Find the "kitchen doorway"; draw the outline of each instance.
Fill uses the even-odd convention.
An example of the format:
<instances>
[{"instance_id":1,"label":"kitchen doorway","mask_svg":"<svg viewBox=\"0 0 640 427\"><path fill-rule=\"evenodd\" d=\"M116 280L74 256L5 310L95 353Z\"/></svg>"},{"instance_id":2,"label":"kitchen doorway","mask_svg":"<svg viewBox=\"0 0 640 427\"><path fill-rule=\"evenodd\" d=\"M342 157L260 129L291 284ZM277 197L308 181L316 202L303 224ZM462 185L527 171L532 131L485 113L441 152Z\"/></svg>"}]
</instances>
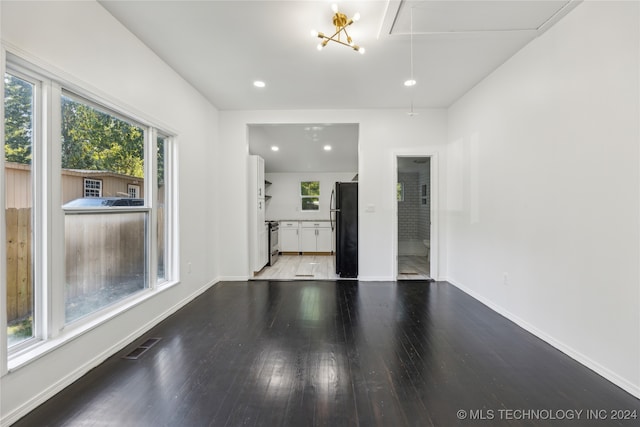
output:
<instances>
[{"instance_id":1,"label":"kitchen doorway","mask_svg":"<svg viewBox=\"0 0 640 427\"><path fill-rule=\"evenodd\" d=\"M261 220L278 226L277 246L279 256L262 258L266 254L273 250L272 245L260 238L258 231L249 233L249 278L255 280L329 280L341 278L336 273L336 252L345 253L336 248L337 218L330 213L336 201L332 197L337 182L358 183L358 147L359 125L355 123L285 123L281 124L248 124L247 133L249 158L259 157L258 165L264 164L258 173L251 173L248 180L250 197L257 193L258 201L248 205L264 206L263 218L249 214L249 230L259 230ZM267 244L268 250L254 250ZM252 182L254 176L258 177L259 183Z\"/></svg>"},{"instance_id":2,"label":"kitchen doorway","mask_svg":"<svg viewBox=\"0 0 640 427\"><path fill-rule=\"evenodd\" d=\"M397 239L396 251L397 257L396 280L431 280L432 224L432 158L428 156L397 156L396 204L396 233Z\"/></svg>"}]
</instances>

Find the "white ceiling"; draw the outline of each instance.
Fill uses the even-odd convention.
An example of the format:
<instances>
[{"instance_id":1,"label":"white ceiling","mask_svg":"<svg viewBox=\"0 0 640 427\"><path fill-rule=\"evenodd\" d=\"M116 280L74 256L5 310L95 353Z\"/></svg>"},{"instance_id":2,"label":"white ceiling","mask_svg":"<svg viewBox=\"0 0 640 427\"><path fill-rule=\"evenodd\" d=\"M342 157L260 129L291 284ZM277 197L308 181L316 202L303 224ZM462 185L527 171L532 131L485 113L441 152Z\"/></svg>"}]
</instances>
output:
<instances>
[{"instance_id":1,"label":"white ceiling","mask_svg":"<svg viewBox=\"0 0 640 427\"><path fill-rule=\"evenodd\" d=\"M358 11L362 18L348 28L356 44L365 47L366 53L362 55L347 47L330 42L322 52L316 49L319 40L311 36L310 30L314 29L330 34L333 27L331 1L321 0L258 1L222 0L181 1L159 0L132 1L98 0L109 12L221 110L322 109L411 108L446 108L519 50L576 6L581 0L512 1L459 0L378 0L337 2L340 11L351 17ZM306 159L326 160L335 164L340 161L336 150L332 157L306 154ZM350 141L353 132L333 138L357 148L357 139ZM411 58L416 85L408 89L402 83L412 75ZM252 85L254 80L265 80L266 88L258 89ZM330 164L307 166L318 170L332 168ZM282 139L291 129L283 129ZM276 132L265 127L264 132Z\"/></svg>"},{"instance_id":2,"label":"white ceiling","mask_svg":"<svg viewBox=\"0 0 640 427\"><path fill-rule=\"evenodd\" d=\"M249 152L260 156L265 159L265 172L358 172L358 124L304 124L250 125L248 129ZM271 150L272 146L278 146L278 151ZM327 144L332 148L328 151L324 149Z\"/></svg>"}]
</instances>

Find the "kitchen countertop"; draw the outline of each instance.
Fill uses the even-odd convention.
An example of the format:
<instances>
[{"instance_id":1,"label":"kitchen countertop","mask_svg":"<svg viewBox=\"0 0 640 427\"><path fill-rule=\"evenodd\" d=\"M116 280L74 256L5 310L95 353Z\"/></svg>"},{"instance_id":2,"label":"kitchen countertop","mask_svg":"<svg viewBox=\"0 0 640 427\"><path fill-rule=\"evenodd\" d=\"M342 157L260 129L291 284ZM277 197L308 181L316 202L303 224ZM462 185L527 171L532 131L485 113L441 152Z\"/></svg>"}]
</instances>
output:
<instances>
[{"instance_id":1,"label":"kitchen countertop","mask_svg":"<svg viewBox=\"0 0 640 427\"><path fill-rule=\"evenodd\" d=\"M278 220L270 220L268 221L287 222L329 222L332 220L328 219L280 219Z\"/></svg>"}]
</instances>

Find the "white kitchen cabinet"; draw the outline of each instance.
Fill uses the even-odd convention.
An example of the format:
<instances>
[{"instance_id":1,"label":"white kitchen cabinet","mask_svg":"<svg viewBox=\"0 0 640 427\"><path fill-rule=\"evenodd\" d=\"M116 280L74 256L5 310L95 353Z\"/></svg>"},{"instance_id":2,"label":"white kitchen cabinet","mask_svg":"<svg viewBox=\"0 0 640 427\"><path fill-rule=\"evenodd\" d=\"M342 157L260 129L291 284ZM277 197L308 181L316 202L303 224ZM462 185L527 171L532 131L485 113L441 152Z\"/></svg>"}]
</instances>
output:
<instances>
[{"instance_id":1,"label":"white kitchen cabinet","mask_svg":"<svg viewBox=\"0 0 640 427\"><path fill-rule=\"evenodd\" d=\"M260 199L265 199L265 168L264 159L258 156L254 156L257 157L256 162L256 197Z\"/></svg>"},{"instance_id":2,"label":"white kitchen cabinet","mask_svg":"<svg viewBox=\"0 0 640 427\"><path fill-rule=\"evenodd\" d=\"M253 195L249 199L249 229L250 255L250 265L253 272L259 272L268 262L269 249L268 246L268 230L265 225L265 200L264 193L265 189L264 174L264 159L258 156L250 155L248 168L249 174L248 180L249 188L249 194Z\"/></svg>"},{"instance_id":3,"label":"white kitchen cabinet","mask_svg":"<svg viewBox=\"0 0 640 427\"><path fill-rule=\"evenodd\" d=\"M322 227L317 229L318 232L317 237L317 252L332 252L332 231L330 227Z\"/></svg>"},{"instance_id":4,"label":"white kitchen cabinet","mask_svg":"<svg viewBox=\"0 0 640 427\"><path fill-rule=\"evenodd\" d=\"M332 235L331 226L329 221L306 221L301 222L300 243L301 252L323 252L328 253L332 251Z\"/></svg>"},{"instance_id":5,"label":"white kitchen cabinet","mask_svg":"<svg viewBox=\"0 0 640 427\"><path fill-rule=\"evenodd\" d=\"M300 229L300 248L301 252L316 252L316 228L311 228L305 227Z\"/></svg>"},{"instance_id":6,"label":"white kitchen cabinet","mask_svg":"<svg viewBox=\"0 0 640 427\"><path fill-rule=\"evenodd\" d=\"M261 268L269 262L269 224L264 222L264 225L260 232L259 239L259 243L258 247L259 247L258 259L260 260L258 264Z\"/></svg>"},{"instance_id":7,"label":"white kitchen cabinet","mask_svg":"<svg viewBox=\"0 0 640 427\"><path fill-rule=\"evenodd\" d=\"M279 227L279 236L280 252L292 252L296 253L300 252L299 225L299 221L281 221Z\"/></svg>"}]
</instances>

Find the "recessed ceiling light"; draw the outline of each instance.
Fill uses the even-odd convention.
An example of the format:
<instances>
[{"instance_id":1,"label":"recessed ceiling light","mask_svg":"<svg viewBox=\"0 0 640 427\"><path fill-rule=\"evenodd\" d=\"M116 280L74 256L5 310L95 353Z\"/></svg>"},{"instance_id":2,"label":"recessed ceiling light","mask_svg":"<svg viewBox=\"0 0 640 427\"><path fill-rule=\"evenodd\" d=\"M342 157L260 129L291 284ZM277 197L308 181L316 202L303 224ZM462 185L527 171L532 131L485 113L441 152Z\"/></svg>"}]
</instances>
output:
<instances>
[{"instance_id":1,"label":"recessed ceiling light","mask_svg":"<svg viewBox=\"0 0 640 427\"><path fill-rule=\"evenodd\" d=\"M405 86L410 87L416 85L416 80L412 79L408 79L410 80L406 80L404 83Z\"/></svg>"},{"instance_id":2,"label":"recessed ceiling light","mask_svg":"<svg viewBox=\"0 0 640 427\"><path fill-rule=\"evenodd\" d=\"M329 145L326 145L322 148L326 151L329 151L333 148Z\"/></svg>"},{"instance_id":3,"label":"recessed ceiling light","mask_svg":"<svg viewBox=\"0 0 640 427\"><path fill-rule=\"evenodd\" d=\"M254 86L260 88L264 88L266 85L264 81L261 81L257 80L253 82L253 84Z\"/></svg>"},{"instance_id":4,"label":"recessed ceiling light","mask_svg":"<svg viewBox=\"0 0 640 427\"><path fill-rule=\"evenodd\" d=\"M277 146L271 146L271 150L274 151L274 152L279 150L279 147Z\"/></svg>"}]
</instances>

